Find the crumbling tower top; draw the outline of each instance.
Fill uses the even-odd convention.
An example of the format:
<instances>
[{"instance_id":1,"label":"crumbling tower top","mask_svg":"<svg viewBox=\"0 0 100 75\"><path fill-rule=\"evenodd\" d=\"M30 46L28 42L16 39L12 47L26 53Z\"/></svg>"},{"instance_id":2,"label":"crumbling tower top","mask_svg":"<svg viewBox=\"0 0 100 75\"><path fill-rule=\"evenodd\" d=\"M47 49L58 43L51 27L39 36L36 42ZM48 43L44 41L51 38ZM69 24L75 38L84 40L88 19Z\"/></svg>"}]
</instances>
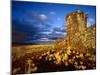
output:
<instances>
[{"instance_id":1,"label":"crumbling tower top","mask_svg":"<svg viewBox=\"0 0 100 75\"><path fill-rule=\"evenodd\" d=\"M87 26L87 16L83 11L79 10L75 11L77 12L73 12L67 15L66 18L66 25L67 29L66 27L67 36L68 44L70 45L74 44L72 45L75 45L75 43L83 39L82 37L81 39L81 35L84 34L85 30L86 32Z\"/></svg>"},{"instance_id":2,"label":"crumbling tower top","mask_svg":"<svg viewBox=\"0 0 100 75\"><path fill-rule=\"evenodd\" d=\"M87 26L87 17L86 15L83 11L79 10L75 11L77 12L69 13L71 14L67 15L66 20L67 24L66 22L67 30L66 29L67 33L68 34L72 34L77 32L81 32L81 33L85 31L87 27L86 24Z\"/></svg>"}]
</instances>

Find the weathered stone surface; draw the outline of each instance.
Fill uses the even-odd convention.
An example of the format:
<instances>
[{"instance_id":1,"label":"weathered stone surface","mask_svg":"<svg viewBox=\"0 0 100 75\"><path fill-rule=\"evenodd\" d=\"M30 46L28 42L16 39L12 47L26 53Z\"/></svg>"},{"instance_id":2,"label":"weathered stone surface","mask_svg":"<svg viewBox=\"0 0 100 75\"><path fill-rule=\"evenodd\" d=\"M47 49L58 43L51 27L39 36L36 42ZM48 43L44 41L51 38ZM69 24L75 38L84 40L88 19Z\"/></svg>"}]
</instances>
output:
<instances>
[{"instance_id":1,"label":"weathered stone surface","mask_svg":"<svg viewBox=\"0 0 100 75\"><path fill-rule=\"evenodd\" d=\"M77 48L81 50L86 50L87 46L89 49L91 45L91 48L95 48L95 39L96 41L95 36L96 32L95 31L95 27L90 28L92 27L87 27L87 16L83 11L77 10L76 12L70 13L71 14L67 15L66 20L66 25L67 29L66 27L67 37L67 41L68 45L72 47L73 48Z\"/></svg>"}]
</instances>

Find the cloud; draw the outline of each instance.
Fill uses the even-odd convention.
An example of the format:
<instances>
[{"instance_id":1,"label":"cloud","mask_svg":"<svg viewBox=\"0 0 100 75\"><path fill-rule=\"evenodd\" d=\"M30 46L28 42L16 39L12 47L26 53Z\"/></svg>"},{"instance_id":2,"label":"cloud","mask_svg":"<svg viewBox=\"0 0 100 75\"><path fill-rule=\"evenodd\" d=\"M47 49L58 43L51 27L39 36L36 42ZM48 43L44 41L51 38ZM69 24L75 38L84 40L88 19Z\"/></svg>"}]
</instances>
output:
<instances>
[{"instance_id":1,"label":"cloud","mask_svg":"<svg viewBox=\"0 0 100 75\"><path fill-rule=\"evenodd\" d=\"M15 21L13 21L13 31L26 32L27 32L27 36L26 34L23 38L16 39L14 36L13 40L17 42L24 42L31 43L29 42L34 43L38 43L36 42L40 43L41 41L41 43L46 41L47 42L53 41L60 38L60 39L63 38L64 38L65 34L65 29L61 27L63 26L56 27L54 24L53 26L53 24L50 20L49 22L48 16L44 14L36 14L33 13L29 14L23 15L23 18L18 19Z\"/></svg>"},{"instance_id":2,"label":"cloud","mask_svg":"<svg viewBox=\"0 0 100 75\"><path fill-rule=\"evenodd\" d=\"M88 18L87 21L87 25L88 27L94 24L95 22L96 21L92 18Z\"/></svg>"},{"instance_id":3,"label":"cloud","mask_svg":"<svg viewBox=\"0 0 100 75\"><path fill-rule=\"evenodd\" d=\"M55 12L51 11L50 14L55 14Z\"/></svg>"},{"instance_id":4,"label":"cloud","mask_svg":"<svg viewBox=\"0 0 100 75\"><path fill-rule=\"evenodd\" d=\"M89 18L90 23L91 22L94 22L94 19L93 18Z\"/></svg>"},{"instance_id":5,"label":"cloud","mask_svg":"<svg viewBox=\"0 0 100 75\"><path fill-rule=\"evenodd\" d=\"M43 32L40 33L47 35L48 35L52 33L51 31L47 31Z\"/></svg>"},{"instance_id":6,"label":"cloud","mask_svg":"<svg viewBox=\"0 0 100 75\"><path fill-rule=\"evenodd\" d=\"M41 18L39 19L43 20L47 20L49 18L44 14L42 14L38 16Z\"/></svg>"},{"instance_id":7,"label":"cloud","mask_svg":"<svg viewBox=\"0 0 100 75\"><path fill-rule=\"evenodd\" d=\"M45 38L40 38L39 40L43 41L47 41L51 39Z\"/></svg>"}]
</instances>

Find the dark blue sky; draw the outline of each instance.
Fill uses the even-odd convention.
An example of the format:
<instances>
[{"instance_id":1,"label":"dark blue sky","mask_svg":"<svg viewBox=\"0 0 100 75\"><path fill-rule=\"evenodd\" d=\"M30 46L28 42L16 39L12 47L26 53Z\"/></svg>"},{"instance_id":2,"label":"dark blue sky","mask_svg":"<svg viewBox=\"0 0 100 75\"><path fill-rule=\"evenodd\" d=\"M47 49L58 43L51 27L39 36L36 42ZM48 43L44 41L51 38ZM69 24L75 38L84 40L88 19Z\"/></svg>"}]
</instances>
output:
<instances>
[{"instance_id":1,"label":"dark blue sky","mask_svg":"<svg viewBox=\"0 0 100 75\"><path fill-rule=\"evenodd\" d=\"M88 21L87 25L89 26L95 23L96 17L96 7L94 6L79 5L63 4L47 3L31 2L12 1L12 24L13 38L13 42L25 43L29 43L32 42L30 43L34 42L32 43L39 42L48 42L48 41L50 42L60 38L64 38L66 35L66 27L65 22L66 24L65 19L66 15L77 10L81 10L87 13L88 15Z\"/></svg>"}]
</instances>

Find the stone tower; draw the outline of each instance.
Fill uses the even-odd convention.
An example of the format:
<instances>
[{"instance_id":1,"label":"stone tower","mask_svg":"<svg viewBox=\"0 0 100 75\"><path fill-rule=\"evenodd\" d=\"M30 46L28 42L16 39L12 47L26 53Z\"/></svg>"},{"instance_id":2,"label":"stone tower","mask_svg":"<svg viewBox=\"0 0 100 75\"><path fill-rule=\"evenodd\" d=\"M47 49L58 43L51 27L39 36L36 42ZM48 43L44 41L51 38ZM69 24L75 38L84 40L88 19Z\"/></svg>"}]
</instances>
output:
<instances>
[{"instance_id":1,"label":"stone tower","mask_svg":"<svg viewBox=\"0 0 100 75\"><path fill-rule=\"evenodd\" d=\"M67 37L67 39L69 42L70 45L72 41L72 44L74 41L74 43L80 40L79 37L80 39L81 34L82 34L86 31L87 27L86 24L87 26L87 17L85 13L83 11L77 10L78 11L68 14L66 18L66 23L67 21L66 25L67 29L66 27Z\"/></svg>"}]
</instances>

